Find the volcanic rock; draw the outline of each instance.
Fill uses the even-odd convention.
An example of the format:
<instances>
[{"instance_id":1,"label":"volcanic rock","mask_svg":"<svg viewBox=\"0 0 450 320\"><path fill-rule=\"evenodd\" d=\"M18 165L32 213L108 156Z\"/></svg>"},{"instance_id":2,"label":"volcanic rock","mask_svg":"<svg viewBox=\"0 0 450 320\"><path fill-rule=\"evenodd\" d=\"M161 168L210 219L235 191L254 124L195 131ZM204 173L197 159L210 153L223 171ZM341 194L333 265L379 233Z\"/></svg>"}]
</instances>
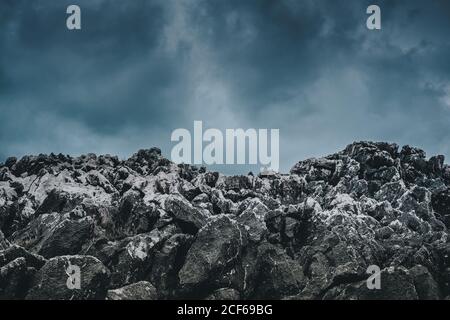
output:
<instances>
[{"instance_id":1,"label":"volcanic rock","mask_svg":"<svg viewBox=\"0 0 450 320\"><path fill-rule=\"evenodd\" d=\"M106 299L109 300L157 300L157 295L155 287L150 283L145 281L141 281L118 289L108 290Z\"/></svg>"},{"instance_id":2,"label":"volcanic rock","mask_svg":"<svg viewBox=\"0 0 450 320\"><path fill-rule=\"evenodd\" d=\"M106 290L109 280L109 272L103 264L96 258L89 256L60 256L51 259L37 272L32 281L31 288L25 299L53 300L92 299L100 299L104 298L106 294ZM79 289L72 289L68 284L69 278L68 268L72 265L80 268L80 277L81 281Z\"/></svg>"},{"instance_id":3,"label":"volcanic rock","mask_svg":"<svg viewBox=\"0 0 450 320\"><path fill-rule=\"evenodd\" d=\"M440 155L427 158L423 150L409 146L401 147L393 143L364 141L350 144L343 150L324 157L302 160L295 164L288 174L279 173L229 176L184 164L175 164L163 157L159 148L140 150L126 161L114 156L89 154L76 157L54 154L8 158L0 167L0 299L171 299L188 298L211 299L443 299L450 296L450 167ZM367 289L368 269L373 264L381 269L381 289ZM79 265L81 273L81 289L69 289L67 267Z\"/></svg>"}]
</instances>

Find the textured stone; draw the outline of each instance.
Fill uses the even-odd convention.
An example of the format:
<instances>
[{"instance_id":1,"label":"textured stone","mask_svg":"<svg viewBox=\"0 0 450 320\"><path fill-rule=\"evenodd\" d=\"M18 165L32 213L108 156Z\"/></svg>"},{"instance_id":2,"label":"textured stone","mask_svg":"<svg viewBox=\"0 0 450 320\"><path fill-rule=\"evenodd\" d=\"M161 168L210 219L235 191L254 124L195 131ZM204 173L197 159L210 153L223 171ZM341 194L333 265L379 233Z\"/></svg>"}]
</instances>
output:
<instances>
[{"instance_id":1,"label":"textured stone","mask_svg":"<svg viewBox=\"0 0 450 320\"><path fill-rule=\"evenodd\" d=\"M247 241L247 235L237 222L224 215L221 215L211 218L208 222L198 233L194 242L188 252L185 263L179 273L180 285L189 289L197 289L203 286L208 286L216 279L225 273L239 258L243 249Z\"/></svg>"},{"instance_id":2,"label":"textured stone","mask_svg":"<svg viewBox=\"0 0 450 320\"><path fill-rule=\"evenodd\" d=\"M289 174L268 173L228 176L185 164L177 165L164 158L158 148L141 150L125 161L113 156L89 154L78 157L50 154L8 159L0 168L0 297L6 299L102 299L174 299L182 298L221 299L441 299L450 296L450 251L448 242L450 221L450 167L441 155L427 159L424 150L408 146L399 149L397 144L364 141L352 143L343 150L325 157L303 160L295 164ZM84 289L72 291L66 287L67 275L65 271L69 263L81 265ZM377 264L382 271L382 290L367 290L367 268Z\"/></svg>"},{"instance_id":3,"label":"textured stone","mask_svg":"<svg viewBox=\"0 0 450 320\"><path fill-rule=\"evenodd\" d=\"M26 298L29 299L55 300L78 299L101 299L105 297L106 293L106 287L109 281L109 272L103 264L96 258L89 256L59 256L51 259L37 272L32 281L31 288ZM80 267L81 280L80 289L70 289L67 284L68 278L67 270L71 265Z\"/></svg>"},{"instance_id":4,"label":"textured stone","mask_svg":"<svg viewBox=\"0 0 450 320\"><path fill-rule=\"evenodd\" d=\"M150 283L145 281L141 281L136 283L125 286L124 287L112 290L108 290L106 298L108 300L157 300L157 295L155 287Z\"/></svg>"}]
</instances>

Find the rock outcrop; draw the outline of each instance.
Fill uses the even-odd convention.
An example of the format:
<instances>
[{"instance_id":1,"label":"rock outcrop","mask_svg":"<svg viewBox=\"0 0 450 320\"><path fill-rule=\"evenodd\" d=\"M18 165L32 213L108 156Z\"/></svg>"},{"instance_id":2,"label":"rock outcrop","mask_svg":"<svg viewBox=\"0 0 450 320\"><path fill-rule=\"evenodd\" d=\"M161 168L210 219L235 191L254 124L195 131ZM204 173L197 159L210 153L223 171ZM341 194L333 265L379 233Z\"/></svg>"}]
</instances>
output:
<instances>
[{"instance_id":1,"label":"rock outcrop","mask_svg":"<svg viewBox=\"0 0 450 320\"><path fill-rule=\"evenodd\" d=\"M417 148L386 143L358 142L346 147L343 151L318 159L301 160L286 174L228 176L187 165L176 165L163 157L159 149L142 150L125 161L112 156L90 154L75 158L60 154L8 158L0 167L0 299L167 299L188 298L211 299L444 299L450 297L450 166L445 164L443 155L426 159L425 152ZM367 288L368 268L375 265L380 269L380 289ZM71 265L80 272L79 289L71 270Z\"/></svg>"}]
</instances>

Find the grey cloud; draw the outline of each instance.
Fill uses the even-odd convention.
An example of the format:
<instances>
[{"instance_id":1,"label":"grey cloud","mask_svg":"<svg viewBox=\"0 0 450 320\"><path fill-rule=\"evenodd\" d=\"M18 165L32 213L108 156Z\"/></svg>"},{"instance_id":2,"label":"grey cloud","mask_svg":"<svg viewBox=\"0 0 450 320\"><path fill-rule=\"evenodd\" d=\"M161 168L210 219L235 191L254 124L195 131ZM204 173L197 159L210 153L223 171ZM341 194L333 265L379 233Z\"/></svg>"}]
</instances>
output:
<instances>
[{"instance_id":1,"label":"grey cloud","mask_svg":"<svg viewBox=\"0 0 450 320\"><path fill-rule=\"evenodd\" d=\"M228 128L245 127L281 129L281 165L284 172L299 159L333 152L354 140L371 139L418 145L430 153L442 153L449 156L450 90L449 2L444 0L314 1L223 0L83 1L17 1L5 0L0 5L0 160L9 155L45 152L81 153L90 151L116 153L124 157L138 148L158 145L169 156L171 130L181 127L191 128L193 120L203 120L207 127ZM79 32L70 32L65 27L65 7L75 2L82 7L83 29ZM365 8L374 2L382 8L383 30L371 32L365 28ZM222 167L221 171L230 172L254 168Z\"/></svg>"}]
</instances>

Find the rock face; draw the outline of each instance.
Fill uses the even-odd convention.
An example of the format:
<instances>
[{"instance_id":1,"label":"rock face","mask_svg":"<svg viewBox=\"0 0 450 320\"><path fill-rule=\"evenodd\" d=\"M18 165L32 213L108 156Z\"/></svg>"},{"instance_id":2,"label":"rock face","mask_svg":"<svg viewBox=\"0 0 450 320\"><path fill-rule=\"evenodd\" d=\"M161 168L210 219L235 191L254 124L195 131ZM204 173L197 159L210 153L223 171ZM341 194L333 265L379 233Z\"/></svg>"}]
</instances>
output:
<instances>
[{"instance_id":1,"label":"rock face","mask_svg":"<svg viewBox=\"0 0 450 320\"><path fill-rule=\"evenodd\" d=\"M150 283L145 281L141 281L118 289L112 290L108 290L106 299L109 300L153 300L157 299L157 293L155 287Z\"/></svg>"},{"instance_id":2,"label":"rock face","mask_svg":"<svg viewBox=\"0 0 450 320\"><path fill-rule=\"evenodd\" d=\"M200 229L193 244L188 251L184 264L179 273L179 283L182 288L187 288L190 295L196 290L200 294L206 291L211 287L213 288L217 282L221 282L223 277L227 277L227 274L239 260L246 245L247 237L241 225L231 218L225 215L219 215L211 218L204 227Z\"/></svg>"},{"instance_id":3,"label":"rock face","mask_svg":"<svg viewBox=\"0 0 450 320\"><path fill-rule=\"evenodd\" d=\"M97 258L90 256L61 256L50 259L35 275L32 280L31 287L26 299L36 300L37 299L49 300L56 299L60 300L85 299L101 299L105 297L106 291L105 289L109 282L109 272ZM79 268L80 281L78 286L76 280L68 277L71 273L71 266L75 266Z\"/></svg>"},{"instance_id":4,"label":"rock face","mask_svg":"<svg viewBox=\"0 0 450 320\"><path fill-rule=\"evenodd\" d=\"M0 231L0 250L5 250L9 247L9 243L5 238L1 230Z\"/></svg>"},{"instance_id":5,"label":"rock face","mask_svg":"<svg viewBox=\"0 0 450 320\"><path fill-rule=\"evenodd\" d=\"M443 155L427 159L424 151L408 146L399 149L394 143L357 142L334 154L318 159L301 160L286 174L228 176L187 165L176 165L163 157L159 149L142 150L123 162L116 157L90 154L75 158L63 155L26 156L21 159L9 158L0 167L0 299L168 299L187 298L210 299L443 299L450 296L450 166L445 165ZM373 266L379 267L380 289L369 289L366 282L372 274L366 271ZM76 285L72 267L79 268L79 289Z\"/></svg>"}]
</instances>

